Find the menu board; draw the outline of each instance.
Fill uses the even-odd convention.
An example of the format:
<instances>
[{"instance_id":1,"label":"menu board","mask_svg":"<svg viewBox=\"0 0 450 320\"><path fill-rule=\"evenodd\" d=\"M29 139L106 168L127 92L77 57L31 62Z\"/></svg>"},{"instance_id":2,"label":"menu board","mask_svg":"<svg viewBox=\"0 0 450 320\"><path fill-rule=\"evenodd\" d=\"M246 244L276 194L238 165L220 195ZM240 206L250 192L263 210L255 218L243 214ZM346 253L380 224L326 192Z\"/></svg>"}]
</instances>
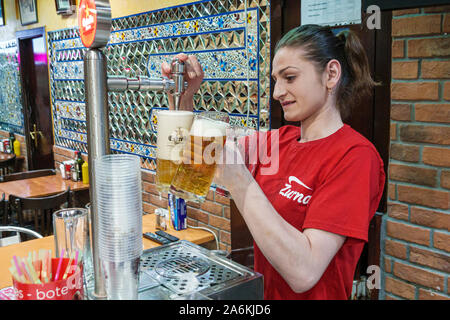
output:
<instances>
[{"instance_id":1,"label":"menu board","mask_svg":"<svg viewBox=\"0 0 450 320\"><path fill-rule=\"evenodd\" d=\"M309 24L313 24L334 26L338 25L359 24L361 23L361 0L301 0L301 25Z\"/></svg>"}]
</instances>

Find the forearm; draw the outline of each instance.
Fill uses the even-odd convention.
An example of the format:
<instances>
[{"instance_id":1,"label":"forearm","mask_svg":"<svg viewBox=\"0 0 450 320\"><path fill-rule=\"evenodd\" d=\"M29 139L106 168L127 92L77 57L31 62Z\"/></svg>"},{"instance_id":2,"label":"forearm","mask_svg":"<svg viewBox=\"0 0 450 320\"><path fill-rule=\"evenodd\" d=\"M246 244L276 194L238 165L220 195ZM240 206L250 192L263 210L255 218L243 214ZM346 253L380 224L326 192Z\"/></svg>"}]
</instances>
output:
<instances>
[{"instance_id":1,"label":"forearm","mask_svg":"<svg viewBox=\"0 0 450 320\"><path fill-rule=\"evenodd\" d=\"M264 255L275 269L279 272L294 291L301 292L308 290L320 277L315 266L315 261L310 242L307 236L285 221L275 210L257 183L251 176L247 170L239 170L234 180L240 183L233 183L229 190L253 237L258 246Z\"/></svg>"}]
</instances>

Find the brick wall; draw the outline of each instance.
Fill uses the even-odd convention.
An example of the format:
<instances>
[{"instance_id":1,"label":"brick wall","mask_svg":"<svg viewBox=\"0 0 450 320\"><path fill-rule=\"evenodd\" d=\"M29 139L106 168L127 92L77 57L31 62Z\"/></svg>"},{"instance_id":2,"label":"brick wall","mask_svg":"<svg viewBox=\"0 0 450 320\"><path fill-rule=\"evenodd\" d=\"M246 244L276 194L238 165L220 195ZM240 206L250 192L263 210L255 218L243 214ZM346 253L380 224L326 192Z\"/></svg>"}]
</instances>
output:
<instances>
[{"instance_id":1,"label":"brick wall","mask_svg":"<svg viewBox=\"0 0 450 320\"><path fill-rule=\"evenodd\" d=\"M230 199L210 190L210 191L204 203L200 205L192 202L187 202L187 223L192 226L199 227L205 227L213 231L216 235L219 241L220 250L231 251L230 216ZM162 194L161 197L156 189L154 172L142 169L142 190L143 210L145 214L153 214L157 207L166 208L168 205L167 194ZM59 164L65 160L74 159L75 155L75 151L54 145L53 149L55 162L55 168L59 169ZM83 160L88 161L87 154L82 154ZM215 244L210 248L215 249Z\"/></svg>"},{"instance_id":2,"label":"brick wall","mask_svg":"<svg viewBox=\"0 0 450 320\"><path fill-rule=\"evenodd\" d=\"M397 11L393 11L392 32L391 139L390 149L388 213L384 222L385 227L384 254L382 261L384 269L384 299L450 299L450 192L450 34L450 6L443 6Z\"/></svg>"}]
</instances>

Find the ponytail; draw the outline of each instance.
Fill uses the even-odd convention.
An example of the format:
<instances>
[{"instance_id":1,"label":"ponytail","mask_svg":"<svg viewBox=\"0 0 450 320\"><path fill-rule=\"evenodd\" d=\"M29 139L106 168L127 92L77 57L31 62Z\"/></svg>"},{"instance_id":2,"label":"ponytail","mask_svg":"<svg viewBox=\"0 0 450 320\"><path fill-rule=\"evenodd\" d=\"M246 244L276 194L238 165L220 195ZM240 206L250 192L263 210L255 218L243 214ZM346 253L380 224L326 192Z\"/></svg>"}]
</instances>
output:
<instances>
[{"instance_id":1,"label":"ponytail","mask_svg":"<svg viewBox=\"0 0 450 320\"><path fill-rule=\"evenodd\" d=\"M337 93L337 105L343 118L347 117L349 114L351 109L366 96L371 96L373 87L378 84L371 77L368 59L363 46L357 36L352 31L341 31L336 37L342 42L345 56L345 68L348 74L343 76L341 82L338 86Z\"/></svg>"},{"instance_id":2,"label":"ponytail","mask_svg":"<svg viewBox=\"0 0 450 320\"><path fill-rule=\"evenodd\" d=\"M341 64L341 77L336 89L336 105L343 119L349 115L352 108L364 97L371 95L373 87L378 84L372 79L367 57L364 49L358 37L352 31L342 31L336 37L332 32L330 27L315 25L304 25L295 28L287 32L277 44L275 48L275 54L281 47L301 47L305 52L305 58L315 63L318 71L322 73L330 60L335 59Z\"/></svg>"}]
</instances>

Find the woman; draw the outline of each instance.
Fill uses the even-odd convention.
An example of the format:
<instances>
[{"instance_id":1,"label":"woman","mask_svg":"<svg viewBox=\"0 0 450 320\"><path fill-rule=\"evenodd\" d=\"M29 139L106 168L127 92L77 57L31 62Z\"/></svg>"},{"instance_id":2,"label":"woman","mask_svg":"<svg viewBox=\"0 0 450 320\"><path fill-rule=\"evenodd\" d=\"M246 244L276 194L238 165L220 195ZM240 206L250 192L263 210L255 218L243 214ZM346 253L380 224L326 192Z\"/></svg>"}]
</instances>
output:
<instances>
[{"instance_id":1,"label":"woman","mask_svg":"<svg viewBox=\"0 0 450 320\"><path fill-rule=\"evenodd\" d=\"M258 139L264 139L269 146L269 154L272 159L278 159L278 170L269 174L263 172L267 162L259 161L251 172L242 164L219 164L218 184L224 185L231 194L255 241L255 270L264 275L264 293L266 299L346 299L350 297L355 269L368 235L369 223L377 208L383 191L385 177L381 158L375 148L369 141L345 124L342 119L348 114L352 105L361 97L369 94L375 83L371 79L364 49L356 36L351 33L335 36L329 28L315 25L304 25L289 31L276 46L272 74L275 83L273 98L280 101L286 121L300 121L301 127L285 126L279 129L259 134ZM195 58L182 57L187 61L194 92L194 86L203 75ZM224 155L233 157L240 153L232 144L227 142ZM192 108L192 96L185 97L184 107ZM168 72L165 64L163 71Z\"/></svg>"}]
</instances>

